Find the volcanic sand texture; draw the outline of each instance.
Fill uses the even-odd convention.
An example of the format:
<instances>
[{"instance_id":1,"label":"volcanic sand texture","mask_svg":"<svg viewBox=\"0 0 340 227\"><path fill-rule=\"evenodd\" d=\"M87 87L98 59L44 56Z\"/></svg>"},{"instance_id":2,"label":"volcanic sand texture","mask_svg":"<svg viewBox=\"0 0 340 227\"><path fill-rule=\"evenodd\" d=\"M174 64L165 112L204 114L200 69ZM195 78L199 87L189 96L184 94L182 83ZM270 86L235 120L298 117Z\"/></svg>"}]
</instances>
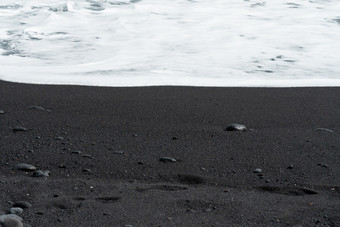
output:
<instances>
[{"instance_id":1,"label":"volcanic sand texture","mask_svg":"<svg viewBox=\"0 0 340 227\"><path fill-rule=\"evenodd\" d=\"M73 226L122 226L126 225L141 226L220 226L233 225L252 226L321 225L340 226L340 88L221 88L165 87L115 88L74 86L50 86L10 83L0 81L0 107L5 113L0 115L0 171L0 185L1 189L0 210L7 211L11 206L9 201L25 200L33 204L21 216L25 222L33 226ZM29 163L44 171L50 171L50 177L32 177L32 173L12 169L17 163ZM224 129L231 123L239 123L247 126L247 132L231 132ZM159 162L160 157L172 157L176 162ZM13 131L17 126L24 127L27 131ZM261 169L262 173L254 173L254 169ZM323 127L331 130L316 130ZM43 108L31 108L36 105Z\"/></svg>"}]
</instances>

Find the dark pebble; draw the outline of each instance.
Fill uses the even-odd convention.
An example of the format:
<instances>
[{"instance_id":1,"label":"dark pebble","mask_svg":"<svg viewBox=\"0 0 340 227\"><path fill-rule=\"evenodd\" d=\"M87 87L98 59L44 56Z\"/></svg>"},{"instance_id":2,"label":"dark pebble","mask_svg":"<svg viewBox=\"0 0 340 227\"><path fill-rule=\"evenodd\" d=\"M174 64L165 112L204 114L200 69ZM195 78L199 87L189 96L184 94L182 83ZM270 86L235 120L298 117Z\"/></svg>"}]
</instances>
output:
<instances>
[{"instance_id":1,"label":"dark pebble","mask_svg":"<svg viewBox=\"0 0 340 227\"><path fill-rule=\"evenodd\" d=\"M28 109L31 110L38 110L42 111L51 112L51 110L47 109L43 108L45 107L37 106L29 106Z\"/></svg>"},{"instance_id":2,"label":"dark pebble","mask_svg":"<svg viewBox=\"0 0 340 227\"><path fill-rule=\"evenodd\" d=\"M262 173L262 169L258 168L257 168L252 172L257 173Z\"/></svg>"},{"instance_id":3,"label":"dark pebble","mask_svg":"<svg viewBox=\"0 0 340 227\"><path fill-rule=\"evenodd\" d=\"M36 167L32 165L24 163L18 163L20 164L16 164L14 167L15 170L26 171L28 172L36 170Z\"/></svg>"},{"instance_id":4,"label":"dark pebble","mask_svg":"<svg viewBox=\"0 0 340 227\"><path fill-rule=\"evenodd\" d=\"M317 128L313 130L318 131L322 131L331 132L335 132L333 130L325 128Z\"/></svg>"},{"instance_id":5,"label":"dark pebble","mask_svg":"<svg viewBox=\"0 0 340 227\"><path fill-rule=\"evenodd\" d=\"M26 201L19 201L15 202L12 206L13 207L18 207L23 208L23 209L32 207L32 204Z\"/></svg>"},{"instance_id":6,"label":"dark pebble","mask_svg":"<svg viewBox=\"0 0 340 227\"><path fill-rule=\"evenodd\" d=\"M23 213L23 209L19 207L14 207L10 208L9 212L12 214L19 214Z\"/></svg>"},{"instance_id":7,"label":"dark pebble","mask_svg":"<svg viewBox=\"0 0 340 227\"><path fill-rule=\"evenodd\" d=\"M289 169L293 169L294 166L292 165L290 165L286 168Z\"/></svg>"},{"instance_id":8,"label":"dark pebble","mask_svg":"<svg viewBox=\"0 0 340 227\"><path fill-rule=\"evenodd\" d=\"M93 172L89 169L83 169L82 171L86 173L90 173Z\"/></svg>"},{"instance_id":9,"label":"dark pebble","mask_svg":"<svg viewBox=\"0 0 340 227\"><path fill-rule=\"evenodd\" d=\"M225 130L228 131L240 131L245 132L247 130L246 127L246 126L239 124L233 123L235 124L231 124L227 126Z\"/></svg>"},{"instance_id":10,"label":"dark pebble","mask_svg":"<svg viewBox=\"0 0 340 227\"><path fill-rule=\"evenodd\" d=\"M169 162L173 163L177 162L177 160L173 158L169 157L162 157L158 160L161 162L165 163L169 163Z\"/></svg>"},{"instance_id":11,"label":"dark pebble","mask_svg":"<svg viewBox=\"0 0 340 227\"><path fill-rule=\"evenodd\" d=\"M172 136L172 140L178 140L178 137L174 136L173 138Z\"/></svg>"},{"instance_id":12,"label":"dark pebble","mask_svg":"<svg viewBox=\"0 0 340 227\"><path fill-rule=\"evenodd\" d=\"M93 159L95 158L90 155L84 155L81 157Z\"/></svg>"},{"instance_id":13,"label":"dark pebble","mask_svg":"<svg viewBox=\"0 0 340 227\"><path fill-rule=\"evenodd\" d=\"M16 132L23 131L27 131L27 128L20 126L15 126L17 127L13 128L13 131Z\"/></svg>"},{"instance_id":14,"label":"dark pebble","mask_svg":"<svg viewBox=\"0 0 340 227\"><path fill-rule=\"evenodd\" d=\"M2 227L23 227L22 218L14 214L6 214L8 215L4 215L0 216L0 222Z\"/></svg>"},{"instance_id":15,"label":"dark pebble","mask_svg":"<svg viewBox=\"0 0 340 227\"><path fill-rule=\"evenodd\" d=\"M48 171L37 170L33 172L33 176L36 177L48 177L49 175L49 171Z\"/></svg>"},{"instance_id":16,"label":"dark pebble","mask_svg":"<svg viewBox=\"0 0 340 227\"><path fill-rule=\"evenodd\" d=\"M328 165L324 163L322 164L320 163L317 165L325 168L328 168Z\"/></svg>"},{"instance_id":17,"label":"dark pebble","mask_svg":"<svg viewBox=\"0 0 340 227\"><path fill-rule=\"evenodd\" d=\"M72 151L71 154L81 154L81 151L77 151L79 150L75 151Z\"/></svg>"}]
</instances>

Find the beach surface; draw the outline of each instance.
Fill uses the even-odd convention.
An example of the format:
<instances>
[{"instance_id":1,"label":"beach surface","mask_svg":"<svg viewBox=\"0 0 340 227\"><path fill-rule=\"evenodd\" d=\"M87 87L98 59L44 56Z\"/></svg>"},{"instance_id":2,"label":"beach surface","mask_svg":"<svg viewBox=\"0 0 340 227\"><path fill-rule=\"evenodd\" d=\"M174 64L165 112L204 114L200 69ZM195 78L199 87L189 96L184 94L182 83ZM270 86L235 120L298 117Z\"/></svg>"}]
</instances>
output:
<instances>
[{"instance_id":1,"label":"beach surface","mask_svg":"<svg viewBox=\"0 0 340 227\"><path fill-rule=\"evenodd\" d=\"M26 226L340 226L340 87L284 88L213 88L191 87L137 87L123 88L39 85L23 84L0 81L0 212L7 213L11 207L23 207L23 213L17 213L23 220ZM234 123L246 125L247 131L226 131L227 126Z\"/></svg>"}]
</instances>

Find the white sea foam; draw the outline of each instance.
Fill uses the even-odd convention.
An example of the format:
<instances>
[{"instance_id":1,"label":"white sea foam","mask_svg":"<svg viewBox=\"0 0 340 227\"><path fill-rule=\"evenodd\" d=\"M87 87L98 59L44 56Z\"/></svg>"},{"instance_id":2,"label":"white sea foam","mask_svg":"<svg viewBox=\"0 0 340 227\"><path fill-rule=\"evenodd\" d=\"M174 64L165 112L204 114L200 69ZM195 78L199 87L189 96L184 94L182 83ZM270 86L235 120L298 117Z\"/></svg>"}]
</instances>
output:
<instances>
[{"instance_id":1,"label":"white sea foam","mask_svg":"<svg viewBox=\"0 0 340 227\"><path fill-rule=\"evenodd\" d=\"M181 85L208 86L340 86L340 2L336 0L279 0L273 1L263 0L85 0L0 0L0 79L19 82L54 84L74 84L108 86Z\"/></svg>"}]
</instances>

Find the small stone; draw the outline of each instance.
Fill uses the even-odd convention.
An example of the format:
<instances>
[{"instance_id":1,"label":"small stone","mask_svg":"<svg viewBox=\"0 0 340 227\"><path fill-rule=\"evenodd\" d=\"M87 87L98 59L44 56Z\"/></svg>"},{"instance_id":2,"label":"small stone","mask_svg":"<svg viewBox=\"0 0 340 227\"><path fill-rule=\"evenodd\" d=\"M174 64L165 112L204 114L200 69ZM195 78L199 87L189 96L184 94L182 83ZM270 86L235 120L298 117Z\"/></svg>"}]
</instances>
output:
<instances>
[{"instance_id":1,"label":"small stone","mask_svg":"<svg viewBox=\"0 0 340 227\"><path fill-rule=\"evenodd\" d=\"M22 218L14 214L9 214L5 215L1 215L0 218L0 222L2 227L23 227Z\"/></svg>"},{"instance_id":2,"label":"small stone","mask_svg":"<svg viewBox=\"0 0 340 227\"><path fill-rule=\"evenodd\" d=\"M77 151L79 150L75 151L72 151L71 154L81 154L81 151Z\"/></svg>"},{"instance_id":3,"label":"small stone","mask_svg":"<svg viewBox=\"0 0 340 227\"><path fill-rule=\"evenodd\" d=\"M26 131L27 131L27 128L20 126L15 126L17 127L13 128L13 132Z\"/></svg>"},{"instance_id":4,"label":"small stone","mask_svg":"<svg viewBox=\"0 0 340 227\"><path fill-rule=\"evenodd\" d=\"M15 202L12 206L13 207L18 207L23 208L23 209L32 207L31 203L30 203L26 201L19 201Z\"/></svg>"},{"instance_id":5,"label":"small stone","mask_svg":"<svg viewBox=\"0 0 340 227\"><path fill-rule=\"evenodd\" d=\"M247 130L246 127L246 126L240 124L234 123L235 124L231 124L227 126L225 130L228 131L240 131L245 132Z\"/></svg>"},{"instance_id":6,"label":"small stone","mask_svg":"<svg viewBox=\"0 0 340 227\"><path fill-rule=\"evenodd\" d=\"M29 106L28 109L31 110L38 110L42 111L51 112L51 110L47 109L43 108L45 107L37 106Z\"/></svg>"},{"instance_id":7,"label":"small stone","mask_svg":"<svg viewBox=\"0 0 340 227\"><path fill-rule=\"evenodd\" d=\"M36 177L48 177L49 175L49 171L48 171L37 170L33 172L33 176Z\"/></svg>"},{"instance_id":8,"label":"small stone","mask_svg":"<svg viewBox=\"0 0 340 227\"><path fill-rule=\"evenodd\" d=\"M36 167L32 165L24 163L18 163L20 164L16 164L14 167L15 170L25 171L28 172L36 170Z\"/></svg>"},{"instance_id":9,"label":"small stone","mask_svg":"<svg viewBox=\"0 0 340 227\"><path fill-rule=\"evenodd\" d=\"M86 173L90 173L93 172L89 169L83 169L82 171Z\"/></svg>"},{"instance_id":10,"label":"small stone","mask_svg":"<svg viewBox=\"0 0 340 227\"><path fill-rule=\"evenodd\" d=\"M325 128L317 128L313 130L318 131L322 131L331 132L335 132L333 130Z\"/></svg>"},{"instance_id":11,"label":"small stone","mask_svg":"<svg viewBox=\"0 0 340 227\"><path fill-rule=\"evenodd\" d=\"M5 111L0 109L0 114L4 114L5 112Z\"/></svg>"},{"instance_id":12,"label":"small stone","mask_svg":"<svg viewBox=\"0 0 340 227\"><path fill-rule=\"evenodd\" d=\"M20 207L14 207L10 208L10 213L13 214L19 214L23 213L23 209Z\"/></svg>"},{"instance_id":13,"label":"small stone","mask_svg":"<svg viewBox=\"0 0 340 227\"><path fill-rule=\"evenodd\" d=\"M90 155L84 155L81 157L93 159L95 158Z\"/></svg>"},{"instance_id":14,"label":"small stone","mask_svg":"<svg viewBox=\"0 0 340 227\"><path fill-rule=\"evenodd\" d=\"M286 168L289 169L293 169L294 166L292 165L290 165Z\"/></svg>"},{"instance_id":15,"label":"small stone","mask_svg":"<svg viewBox=\"0 0 340 227\"><path fill-rule=\"evenodd\" d=\"M1 224L6 220L4 219L11 218L15 218L21 221L23 220L21 217L15 214L3 214L5 215L0 215L0 222Z\"/></svg>"},{"instance_id":16,"label":"small stone","mask_svg":"<svg viewBox=\"0 0 340 227\"><path fill-rule=\"evenodd\" d=\"M258 168L257 168L252 172L257 173L262 173L262 169Z\"/></svg>"},{"instance_id":17,"label":"small stone","mask_svg":"<svg viewBox=\"0 0 340 227\"><path fill-rule=\"evenodd\" d=\"M55 136L55 140L63 140L64 138L60 136L56 137Z\"/></svg>"},{"instance_id":18,"label":"small stone","mask_svg":"<svg viewBox=\"0 0 340 227\"><path fill-rule=\"evenodd\" d=\"M173 138L172 136L172 140L178 140L178 137L174 136Z\"/></svg>"},{"instance_id":19,"label":"small stone","mask_svg":"<svg viewBox=\"0 0 340 227\"><path fill-rule=\"evenodd\" d=\"M165 163L169 163L169 162L173 163L177 162L177 160L173 158L169 157L162 157L158 160L161 162Z\"/></svg>"},{"instance_id":20,"label":"small stone","mask_svg":"<svg viewBox=\"0 0 340 227\"><path fill-rule=\"evenodd\" d=\"M118 150L120 151L115 151L112 153L117 154L124 154L125 152L126 151Z\"/></svg>"}]
</instances>

